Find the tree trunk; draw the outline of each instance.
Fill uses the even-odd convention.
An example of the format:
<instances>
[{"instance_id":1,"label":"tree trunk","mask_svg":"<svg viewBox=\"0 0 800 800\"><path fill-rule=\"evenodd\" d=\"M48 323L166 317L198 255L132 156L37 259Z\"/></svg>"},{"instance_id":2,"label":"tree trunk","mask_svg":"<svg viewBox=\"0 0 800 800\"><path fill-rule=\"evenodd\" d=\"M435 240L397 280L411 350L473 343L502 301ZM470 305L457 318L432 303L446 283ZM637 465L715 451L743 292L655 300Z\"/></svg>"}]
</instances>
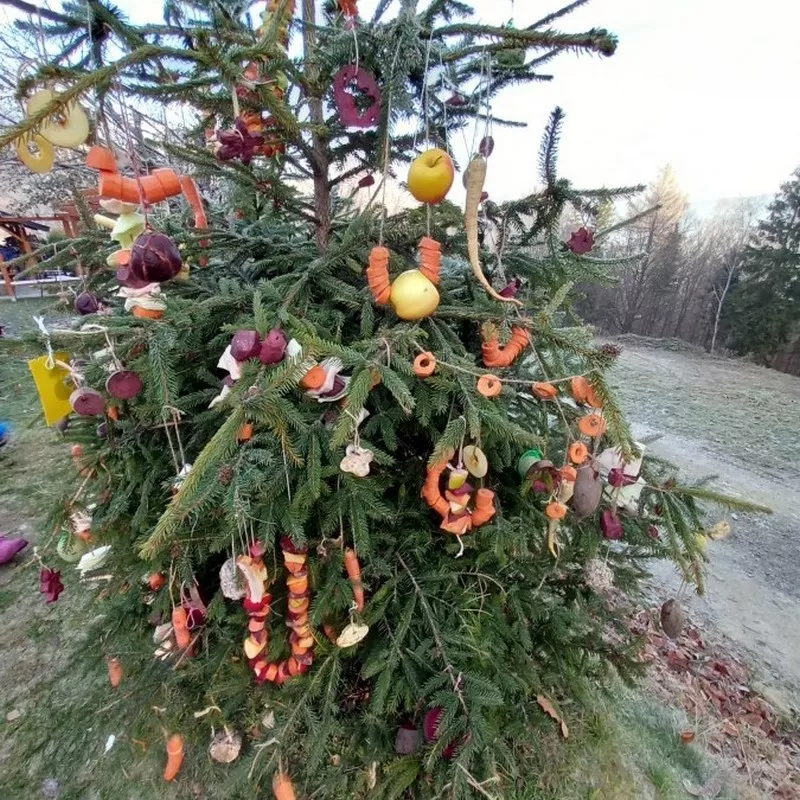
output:
<instances>
[{"instance_id":1,"label":"tree trunk","mask_svg":"<svg viewBox=\"0 0 800 800\"><path fill-rule=\"evenodd\" d=\"M329 163L326 137L316 129L312 134L312 167L314 190L315 222L316 243L320 253L327 248L331 227L331 196L329 182ZM315 37L314 26L316 21L315 0L303 0L303 13L304 29L303 34L305 65L305 75L309 89L308 98L311 122L318 129L323 128L325 123L321 88L319 82L317 70L313 65L313 58L315 46Z\"/></svg>"}]
</instances>

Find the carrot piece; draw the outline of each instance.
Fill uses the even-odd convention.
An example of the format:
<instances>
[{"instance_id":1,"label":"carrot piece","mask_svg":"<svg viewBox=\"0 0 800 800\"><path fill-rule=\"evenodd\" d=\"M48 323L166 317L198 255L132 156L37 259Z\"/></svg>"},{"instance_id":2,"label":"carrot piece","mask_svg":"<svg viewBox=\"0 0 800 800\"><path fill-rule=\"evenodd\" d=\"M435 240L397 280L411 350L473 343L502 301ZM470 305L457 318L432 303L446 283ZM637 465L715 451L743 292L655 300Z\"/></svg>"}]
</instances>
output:
<instances>
[{"instance_id":1,"label":"carrot piece","mask_svg":"<svg viewBox=\"0 0 800 800\"><path fill-rule=\"evenodd\" d=\"M103 172L117 173L118 169L116 159L113 151L108 148L99 145L95 145L90 148L86 158L86 167Z\"/></svg>"},{"instance_id":2,"label":"carrot piece","mask_svg":"<svg viewBox=\"0 0 800 800\"><path fill-rule=\"evenodd\" d=\"M167 755L167 761L163 777L165 781L171 781L176 778L181 768L184 758L184 738L179 734L173 734L168 740L166 745Z\"/></svg>"},{"instance_id":3,"label":"carrot piece","mask_svg":"<svg viewBox=\"0 0 800 800\"><path fill-rule=\"evenodd\" d=\"M293 785L289 777L286 773L276 773L273 779L273 791L275 800L296 800L296 796Z\"/></svg>"},{"instance_id":4,"label":"carrot piece","mask_svg":"<svg viewBox=\"0 0 800 800\"><path fill-rule=\"evenodd\" d=\"M496 515L496 508L494 504L495 493L488 489L482 488L476 493L475 502L475 508L471 516L472 528L480 527L490 521Z\"/></svg>"},{"instance_id":5,"label":"carrot piece","mask_svg":"<svg viewBox=\"0 0 800 800\"><path fill-rule=\"evenodd\" d=\"M511 303L519 307L523 306L522 302L514 298L504 297L495 290L486 278L480 263L479 247L478 213L487 171L487 162L483 156L476 156L470 163L465 174L467 192L465 206L465 227L467 238L468 252L474 275L489 295L500 302Z\"/></svg>"},{"instance_id":6,"label":"carrot piece","mask_svg":"<svg viewBox=\"0 0 800 800\"><path fill-rule=\"evenodd\" d=\"M363 612L365 606L365 602L363 586L361 582L361 573L360 566L355 551L349 548L345 550L344 560L345 568L352 587L357 610Z\"/></svg>"},{"instance_id":7,"label":"carrot piece","mask_svg":"<svg viewBox=\"0 0 800 800\"><path fill-rule=\"evenodd\" d=\"M198 188L194 180L188 176L180 176L180 186L184 196L195 214L195 227L199 229L204 229L208 227L207 219Z\"/></svg>"},{"instance_id":8,"label":"carrot piece","mask_svg":"<svg viewBox=\"0 0 800 800\"><path fill-rule=\"evenodd\" d=\"M183 650L189 646L191 639L190 633L187 626L187 622L188 616L186 610L181 606L177 606L172 613L172 622L176 640L178 647Z\"/></svg>"},{"instance_id":9,"label":"carrot piece","mask_svg":"<svg viewBox=\"0 0 800 800\"><path fill-rule=\"evenodd\" d=\"M121 684L124 672L120 659L114 657L107 660L108 673L110 682L112 687L116 688Z\"/></svg>"}]
</instances>

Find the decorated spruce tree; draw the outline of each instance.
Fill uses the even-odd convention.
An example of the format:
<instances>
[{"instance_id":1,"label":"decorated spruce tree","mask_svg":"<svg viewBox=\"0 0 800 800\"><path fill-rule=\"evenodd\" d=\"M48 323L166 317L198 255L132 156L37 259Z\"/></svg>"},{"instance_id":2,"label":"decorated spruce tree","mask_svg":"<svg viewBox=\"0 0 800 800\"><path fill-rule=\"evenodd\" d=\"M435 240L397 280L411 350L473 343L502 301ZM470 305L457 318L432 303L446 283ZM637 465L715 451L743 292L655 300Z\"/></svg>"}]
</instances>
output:
<instances>
[{"instance_id":1,"label":"decorated spruce tree","mask_svg":"<svg viewBox=\"0 0 800 800\"><path fill-rule=\"evenodd\" d=\"M457 0L380 2L372 18L359 17L357 3L224 3L199 1L166 4L166 22L136 27L102 3L72 4L33 23L62 50L20 86L30 115L1 136L41 169L56 144L83 152L102 207L93 215L91 193L76 198L85 223L81 235L53 259L79 259L87 284L74 303L82 317L73 330L48 331L36 374L51 423L58 421L76 463L55 516L63 524L52 550L42 550L44 589L58 596L60 560L76 563L83 580L66 591L94 594L85 674L107 669L115 699L75 701L51 736L81 758L75 719L113 724L130 745L113 756L154 797L162 774L189 797L198 785L224 785L227 797L291 797L488 797L529 797L531 753L559 705L614 668L626 675L634 665L635 645L608 594L638 584L649 558L673 559L688 582L702 587L702 527L695 501L714 493L680 485L670 467L643 459L605 381L618 349L599 345L570 313L570 286L608 266L595 252L597 214L629 189L579 191L555 169L562 112L554 110L541 143L541 175L530 175L531 195L500 206L483 194L494 145L492 101L505 87L540 81L542 67L564 51L614 54L615 38L602 29L568 35L552 28L577 2L524 28L485 26ZM169 136L148 139L132 122L135 111L171 120ZM384 199L388 182L407 183L407 208L390 216ZM456 164L450 144L462 129L474 136L476 149ZM585 221L565 243L557 232L567 209ZM462 174L467 188L463 210L445 199ZM680 607L665 609L665 626L680 629Z\"/></svg>"}]
</instances>

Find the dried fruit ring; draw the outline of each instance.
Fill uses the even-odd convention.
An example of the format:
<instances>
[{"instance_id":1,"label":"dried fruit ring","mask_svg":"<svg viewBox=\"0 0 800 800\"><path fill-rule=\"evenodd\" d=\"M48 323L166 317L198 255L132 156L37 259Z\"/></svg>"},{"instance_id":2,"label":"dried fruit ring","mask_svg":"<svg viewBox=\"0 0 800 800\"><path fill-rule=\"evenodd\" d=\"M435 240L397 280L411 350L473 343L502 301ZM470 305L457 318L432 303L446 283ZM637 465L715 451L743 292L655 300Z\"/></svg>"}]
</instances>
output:
<instances>
[{"instance_id":1,"label":"dried fruit ring","mask_svg":"<svg viewBox=\"0 0 800 800\"><path fill-rule=\"evenodd\" d=\"M477 391L485 397L490 398L498 397L502 390L502 381L495 375L488 374L480 377L477 383Z\"/></svg>"},{"instance_id":2,"label":"dried fruit ring","mask_svg":"<svg viewBox=\"0 0 800 800\"><path fill-rule=\"evenodd\" d=\"M53 146L45 139L38 134L26 139L22 138L18 139L16 143L16 149L17 155L24 165L28 167L31 171L38 173L44 173L48 172L52 169L54 162L54 153ZM35 152L30 149L31 144L35 146L36 150Z\"/></svg>"},{"instance_id":3,"label":"dried fruit ring","mask_svg":"<svg viewBox=\"0 0 800 800\"><path fill-rule=\"evenodd\" d=\"M549 519L554 520L561 520L567 515L567 506L558 501L554 500L548 504L545 510Z\"/></svg>"},{"instance_id":4,"label":"dried fruit ring","mask_svg":"<svg viewBox=\"0 0 800 800\"><path fill-rule=\"evenodd\" d=\"M67 148L77 147L85 142L89 134L89 121L85 111L75 102L71 102L58 113L43 122L40 128L42 136L54 145ZM48 106L57 96L52 90L43 89L31 96L27 103L26 110L29 117Z\"/></svg>"},{"instance_id":5,"label":"dried fruit ring","mask_svg":"<svg viewBox=\"0 0 800 800\"><path fill-rule=\"evenodd\" d=\"M426 378L431 376L434 372L437 365L437 361L433 353L429 352L424 352L417 356L414 362L414 373L417 377Z\"/></svg>"},{"instance_id":6,"label":"dried fruit ring","mask_svg":"<svg viewBox=\"0 0 800 800\"><path fill-rule=\"evenodd\" d=\"M607 424L603 417L597 414L591 413L581 418L578 424L580 431L585 435L591 437L597 437L603 434L607 428Z\"/></svg>"},{"instance_id":7,"label":"dried fruit ring","mask_svg":"<svg viewBox=\"0 0 800 800\"><path fill-rule=\"evenodd\" d=\"M569 457L572 462L579 465L587 460L589 453L588 448L581 442L575 442L570 445L569 452Z\"/></svg>"}]
</instances>

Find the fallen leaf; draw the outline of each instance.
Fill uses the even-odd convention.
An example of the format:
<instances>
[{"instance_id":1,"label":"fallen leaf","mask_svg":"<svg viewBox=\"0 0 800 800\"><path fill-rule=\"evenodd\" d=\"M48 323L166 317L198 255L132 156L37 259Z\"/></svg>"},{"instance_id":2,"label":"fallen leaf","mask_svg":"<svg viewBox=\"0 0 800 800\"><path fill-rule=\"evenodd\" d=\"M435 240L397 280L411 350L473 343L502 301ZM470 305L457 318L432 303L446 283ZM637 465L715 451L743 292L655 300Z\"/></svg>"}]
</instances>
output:
<instances>
[{"instance_id":1,"label":"fallen leaf","mask_svg":"<svg viewBox=\"0 0 800 800\"><path fill-rule=\"evenodd\" d=\"M560 725L561 732L564 738L568 738L569 732L567 725L556 710L551 701L545 695L537 695L537 702L544 712Z\"/></svg>"},{"instance_id":2,"label":"fallen leaf","mask_svg":"<svg viewBox=\"0 0 800 800\"><path fill-rule=\"evenodd\" d=\"M720 521L707 530L706 533L708 537L715 541L726 539L731 533L731 526L729 522L725 521Z\"/></svg>"},{"instance_id":3,"label":"fallen leaf","mask_svg":"<svg viewBox=\"0 0 800 800\"><path fill-rule=\"evenodd\" d=\"M688 730L681 732L680 736L683 743L689 743L695 740L695 732Z\"/></svg>"}]
</instances>

